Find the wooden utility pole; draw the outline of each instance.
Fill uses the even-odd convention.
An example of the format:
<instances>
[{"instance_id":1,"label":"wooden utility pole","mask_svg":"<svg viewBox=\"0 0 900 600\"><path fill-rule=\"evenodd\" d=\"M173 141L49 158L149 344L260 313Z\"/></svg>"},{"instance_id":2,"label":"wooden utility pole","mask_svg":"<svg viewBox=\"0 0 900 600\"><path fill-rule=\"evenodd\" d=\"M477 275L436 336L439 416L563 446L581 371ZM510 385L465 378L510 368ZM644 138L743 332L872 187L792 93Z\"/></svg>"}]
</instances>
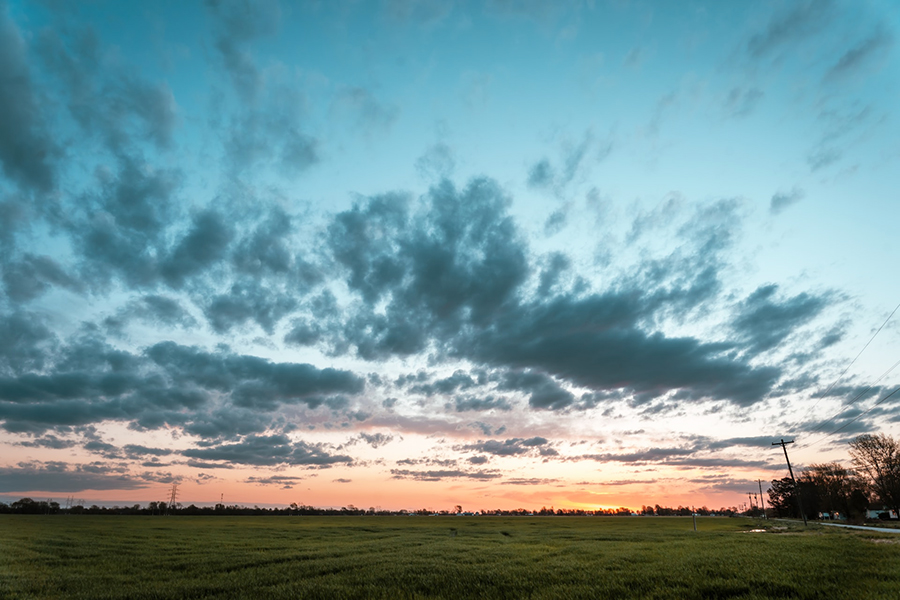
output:
<instances>
[{"instance_id":1,"label":"wooden utility pole","mask_svg":"<svg viewBox=\"0 0 900 600\"><path fill-rule=\"evenodd\" d=\"M761 480L758 479L758 482L761 505L763 512L764 518L767 519L767 515L765 507L765 503L764 501L763 494L761 486Z\"/></svg>"},{"instance_id":2,"label":"wooden utility pole","mask_svg":"<svg viewBox=\"0 0 900 600\"><path fill-rule=\"evenodd\" d=\"M786 448L786 444L794 443L794 440L786 442L782 438L780 442L773 442L772 445L776 446L780 445L783 449L789 471L794 487L798 505L803 521L805 526L808 525L806 516L802 506L802 503L800 490L793 473Z\"/></svg>"}]
</instances>

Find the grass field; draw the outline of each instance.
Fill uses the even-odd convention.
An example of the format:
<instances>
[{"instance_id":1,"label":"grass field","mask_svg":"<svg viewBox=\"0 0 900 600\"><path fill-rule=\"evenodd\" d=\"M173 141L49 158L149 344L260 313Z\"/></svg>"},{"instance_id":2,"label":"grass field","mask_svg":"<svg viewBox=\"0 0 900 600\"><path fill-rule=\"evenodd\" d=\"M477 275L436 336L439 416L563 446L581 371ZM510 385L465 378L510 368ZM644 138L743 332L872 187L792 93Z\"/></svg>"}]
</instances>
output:
<instances>
[{"instance_id":1,"label":"grass field","mask_svg":"<svg viewBox=\"0 0 900 600\"><path fill-rule=\"evenodd\" d=\"M900 598L900 535L799 526L753 534L746 530L770 525L739 518L699 518L697 532L692 531L691 518L461 517L122 517L0 515L0 599L318 598L849 598Z\"/></svg>"}]
</instances>

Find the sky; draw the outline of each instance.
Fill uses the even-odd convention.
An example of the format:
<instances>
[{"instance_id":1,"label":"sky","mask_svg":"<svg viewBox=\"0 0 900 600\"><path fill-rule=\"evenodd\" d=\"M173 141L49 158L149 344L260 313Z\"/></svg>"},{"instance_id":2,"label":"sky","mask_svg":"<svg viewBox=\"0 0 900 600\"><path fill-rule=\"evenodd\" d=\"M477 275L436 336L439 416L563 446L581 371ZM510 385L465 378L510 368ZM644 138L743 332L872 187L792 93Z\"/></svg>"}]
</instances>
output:
<instances>
[{"instance_id":1,"label":"sky","mask_svg":"<svg viewBox=\"0 0 900 600\"><path fill-rule=\"evenodd\" d=\"M448 509L639 507L643 504L732 506L788 471L778 441L785 438L796 468L836 460L848 464L847 441L862 433L900 434L900 328L897 236L900 159L900 7L893 1L696 2L489 0L86 2L0 0L0 498L75 499L111 504L165 500L176 482L180 502Z\"/></svg>"}]
</instances>

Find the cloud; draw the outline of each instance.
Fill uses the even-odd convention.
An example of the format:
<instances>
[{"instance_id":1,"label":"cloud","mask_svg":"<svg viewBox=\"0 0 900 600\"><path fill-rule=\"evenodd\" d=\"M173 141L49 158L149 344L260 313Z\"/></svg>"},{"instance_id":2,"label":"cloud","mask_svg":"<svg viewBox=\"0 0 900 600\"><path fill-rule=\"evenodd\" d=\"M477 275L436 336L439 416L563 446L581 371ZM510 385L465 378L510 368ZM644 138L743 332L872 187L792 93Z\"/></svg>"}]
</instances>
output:
<instances>
[{"instance_id":1,"label":"cloud","mask_svg":"<svg viewBox=\"0 0 900 600\"><path fill-rule=\"evenodd\" d=\"M247 478L245 482L263 486L279 486L283 489L293 489L295 485L303 481L303 478L294 476L276 475L264 476L266 477L252 476Z\"/></svg>"},{"instance_id":2,"label":"cloud","mask_svg":"<svg viewBox=\"0 0 900 600\"><path fill-rule=\"evenodd\" d=\"M524 391L530 394L529 405L533 408L539 409L560 410L571 406L575 401L574 395L561 387L558 383L551 378L541 373L527 370L523 371L506 373L499 389Z\"/></svg>"},{"instance_id":3,"label":"cloud","mask_svg":"<svg viewBox=\"0 0 900 600\"><path fill-rule=\"evenodd\" d=\"M311 444L301 441L293 441L285 435L248 435L238 442L214 445L183 450L181 454L186 457L207 461L221 461L225 463L261 466L295 465L324 467L339 463L352 463L350 456L329 454L321 445Z\"/></svg>"},{"instance_id":4,"label":"cloud","mask_svg":"<svg viewBox=\"0 0 900 600\"><path fill-rule=\"evenodd\" d=\"M231 393L235 404L242 407L266 410L272 410L280 403L301 402L312 408L328 402L325 396L332 394L358 394L363 390L364 380L348 371L330 368L319 369L309 364L287 363L274 363L258 357L225 352L209 353L195 347L181 346L172 342L161 342L148 349L147 354L155 363L164 368L177 385L192 384L222 393Z\"/></svg>"},{"instance_id":5,"label":"cloud","mask_svg":"<svg viewBox=\"0 0 900 600\"><path fill-rule=\"evenodd\" d=\"M385 434L378 432L372 434L368 434L362 431L359 435L359 439L365 442L373 448L377 448L385 445L394 440L394 436L389 434Z\"/></svg>"},{"instance_id":6,"label":"cloud","mask_svg":"<svg viewBox=\"0 0 900 600\"><path fill-rule=\"evenodd\" d=\"M136 320L153 325L189 329L197 325L197 321L186 311L179 301L166 296L151 294L134 300L128 303L114 315L104 320L104 325L113 331L120 332L129 321Z\"/></svg>"},{"instance_id":7,"label":"cloud","mask_svg":"<svg viewBox=\"0 0 900 600\"><path fill-rule=\"evenodd\" d=\"M20 260L3 265L3 283L7 295L13 302L27 302L39 296L54 286L80 293L84 291L84 286L79 280L71 276L58 263L48 256L36 256L26 252Z\"/></svg>"},{"instance_id":8,"label":"cloud","mask_svg":"<svg viewBox=\"0 0 900 600\"><path fill-rule=\"evenodd\" d=\"M460 446L458 449L464 451L475 452L497 456L515 456L529 454L533 454L542 447L546 446L550 443L546 438L540 437L534 437L529 439L517 438L512 438L501 441L497 440L490 440L480 441L474 444Z\"/></svg>"},{"instance_id":9,"label":"cloud","mask_svg":"<svg viewBox=\"0 0 900 600\"><path fill-rule=\"evenodd\" d=\"M226 256L226 250L233 237L233 232L223 216L212 209L206 209L194 215L191 229L187 233L175 246L161 268L162 275L170 286L177 289L183 286L187 278L206 269Z\"/></svg>"},{"instance_id":10,"label":"cloud","mask_svg":"<svg viewBox=\"0 0 900 600\"><path fill-rule=\"evenodd\" d=\"M10 16L8 8L4 2L0 7L0 86L0 164L5 175L15 181L26 190L47 193L53 189L56 183L55 160L61 151L48 133L43 111L44 103L33 86L27 56L27 48L21 34Z\"/></svg>"},{"instance_id":11,"label":"cloud","mask_svg":"<svg viewBox=\"0 0 900 600\"><path fill-rule=\"evenodd\" d=\"M76 445L77 442L73 440L62 439L53 435L45 435L29 441L23 441L16 444L26 447L60 449L70 448Z\"/></svg>"},{"instance_id":12,"label":"cloud","mask_svg":"<svg viewBox=\"0 0 900 600\"><path fill-rule=\"evenodd\" d=\"M782 212L788 207L798 202L805 197L805 193L802 189L795 187L791 191L786 193L780 192L773 195L770 204L770 214L775 215L779 214Z\"/></svg>"},{"instance_id":13,"label":"cloud","mask_svg":"<svg viewBox=\"0 0 900 600\"><path fill-rule=\"evenodd\" d=\"M156 448L133 444L128 444L123 447L124 452L132 457L143 456L166 456L171 454L175 451L167 448Z\"/></svg>"},{"instance_id":14,"label":"cloud","mask_svg":"<svg viewBox=\"0 0 900 600\"><path fill-rule=\"evenodd\" d=\"M456 370L451 376L439 379L429 383L419 383L408 386L409 393L422 394L429 397L436 394L447 395L455 392L459 390L466 390L476 386L476 382L469 373L462 370Z\"/></svg>"},{"instance_id":15,"label":"cloud","mask_svg":"<svg viewBox=\"0 0 900 600\"><path fill-rule=\"evenodd\" d=\"M377 100L368 89L360 87L350 87L339 92L334 101L333 110L336 115L348 117L352 120L355 128L367 136L371 136L377 133L387 133L399 115L399 109L395 106L386 104Z\"/></svg>"},{"instance_id":16,"label":"cloud","mask_svg":"<svg viewBox=\"0 0 900 600\"><path fill-rule=\"evenodd\" d=\"M57 338L49 328L45 318L39 314L26 311L16 311L8 314L0 314L0 339L5 340L0 346L0 374L13 375L43 368L48 356L57 347Z\"/></svg>"},{"instance_id":17,"label":"cloud","mask_svg":"<svg viewBox=\"0 0 900 600\"><path fill-rule=\"evenodd\" d=\"M845 52L831 68L826 72L825 79L836 79L859 71L874 59L878 54L887 52L893 43L893 37L885 28L879 27L876 31Z\"/></svg>"},{"instance_id":18,"label":"cloud","mask_svg":"<svg viewBox=\"0 0 900 600\"><path fill-rule=\"evenodd\" d=\"M416 213L410 213L407 198L397 195L380 196L337 215L328 230L328 243L338 263L344 268L349 288L359 294L366 305L359 306L355 315L344 322L341 333L361 358L372 360L391 355L408 355L422 351L430 334L457 329L464 320L473 324L482 324L501 306L511 300L515 289L527 277L527 260L514 223L505 213L508 200L493 181L477 178L459 192L448 180L431 188ZM381 298L389 299L384 314L372 312L369 307Z\"/></svg>"},{"instance_id":19,"label":"cloud","mask_svg":"<svg viewBox=\"0 0 900 600\"><path fill-rule=\"evenodd\" d=\"M420 175L427 179L441 180L450 177L454 172L456 165L456 161L453 150L446 143L438 142L427 149L416 161L415 166Z\"/></svg>"},{"instance_id":20,"label":"cloud","mask_svg":"<svg viewBox=\"0 0 900 600\"><path fill-rule=\"evenodd\" d=\"M433 25L443 20L453 11L453 0L385 0L384 5L384 10L389 17L400 22L410 22L427 26Z\"/></svg>"},{"instance_id":21,"label":"cloud","mask_svg":"<svg viewBox=\"0 0 900 600\"><path fill-rule=\"evenodd\" d=\"M805 292L790 298L777 298L778 286L769 284L759 287L738 305L738 313L733 323L733 329L747 344L748 353L756 354L774 349L798 328L808 323L836 299L830 294L814 295Z\"/></svg>"},{"instance_id":22,"label":"cloud","mask_svg":"<svg viewBox=\"0 0 900 600\"><path fill-rule=\"evenodd\" d=\"M0 467L0 487L7 493L27 494L36 492L75 493L90 490L135 490L148 487L148 482L129 474L120 472L114 468L99 467L95 465L70 465L58 462L36 462L32 463L20 463L15 467Z\"/></svg>"},{"instance_id":23,"label":"cloud","mask_svg":"<svg viewBox=\"0 0 900 600\"><path fill-rule=\"evenodd\" d=\"M508 411L512 410L512 406L507 399L500 397L495 397L491 395L485 396L456 396L452 404L448 404L457 412L499 410L504 411Z\"/></svg>"},{"instance_id":24,"label":"cloud","mask_svg":"<svg viewBox=\"0 0 900 600\"><path fill-rule=\"evenodd\" d=\"M281 16L280 6L277 0L264 0L257 2L246 0L208 0L206 4L214 18L214 29L215 47L236 91L243 101L248 103L254 100L261 84L261 75L247 47L253 40L275 33L280 26Z\"/></svg>"},{"instance_id":25,"label":"cloud","mask_svg":"<svg viewBox=\"0 0 900 600\"><path fill-rule=\"evenodd\" d=\"M394 479L411 479L416 481L429 482L434 482L446 480L471 479L474 480L493 480L503 476L497 471L483 471L441 470L420 470L420 471L400 469L391 469L391 474Z\"/></svg>"},{"instance_id":26,"label":"cloud","mask_svg":"<svg viewBox=\"0 0 900 600\"><path fill-rule=\"evenodd\" d=\"M63 100L73 118L90 141L99 140L110 152L119 157L134 153L143 141L149 141L158 149L170 148L174 131L178 122L178 108L173 93L165 82L152 83L137 76L137 70L106 60L101 44L94 31L57 15L58 22L41 32L37 39L35 50L46 68L62 85Z\"/></svg>"},{"instance_id":27,"label":"cloud","mask_svg":"<svg viewBox=\"0 0 900 600\"><path fill-rule=\"evenodd\" d=\"M818 32L826 26L831 20L833 3L827 0L804 0L799 2L791 3L784 9L773 15L764 31L753 35L747 43L747 49L751 57L758 59Z\"/></svg>"},{"instance_id":28,"label":"cloud","mask_svg":"<svg viewBox=\"0 0 900 600\"><path fill-rule=\"evenodd\" d=\"M548 159L544 158L537 162L529 169L527 181L528 186L532 188L541 189L550 187L555 177L553 168Z\"/></svg>"},{"instance_id":29,"label":"cloud","mask_svg":"<svg viewBox=\"0 0 900 600\"><path fill-rule=\"evenodd\" d=\"M753 87L749 88L737 87L733 87L729 92L725 100L724 105L726 112L733 117L744 117L749 115L754 111L765 94L760 89Z\"/></svg>"}]
</instances>

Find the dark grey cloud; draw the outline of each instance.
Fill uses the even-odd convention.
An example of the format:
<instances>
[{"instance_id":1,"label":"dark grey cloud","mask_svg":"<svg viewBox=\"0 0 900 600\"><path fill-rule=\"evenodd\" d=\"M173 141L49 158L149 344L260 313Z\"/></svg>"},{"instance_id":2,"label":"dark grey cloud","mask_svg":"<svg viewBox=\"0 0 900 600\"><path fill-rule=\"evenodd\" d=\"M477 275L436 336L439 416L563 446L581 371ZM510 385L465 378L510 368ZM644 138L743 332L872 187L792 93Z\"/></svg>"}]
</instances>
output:
<instances>
[{"instance_id":1,"label":"dark grey cloud","mask_svg":"<svg viewBox=\"0 0 900 600\"><path fill-rule=\"evenodd\" d=\"M214 296L203 310L213 330L219 333L224 333L249 321L257 323L267 334L271 335L277 323L297 307L297 301L288 294L282 294L277 290L261 286L253 282L248 281L234 284L229 293ZM289 332L288 337L292 340L300 340L299 334L292 335Z\"/></svg>"},{"instance_id":2,"label":"dark grey cloud","mask_svg":"<svg viewBox=\"0 0 900 600\"><path fill-rule=\"evenodd\" d=\"M334 346L336 353L355 349L358 356L370 360L419 352L433 342L452 357L515 371L529 370L544 377L542 389L531 390L531 406L553 410L596 406L597 396L584 396L581 402L561 384L566 382L598 392L620 391L647 399L681 389L683 400L719 399L747 406L764 398L782 372L777 367L753 366L733 354L742 347L736 342L706 342L690 337L670 338L654 330L656 323L670 317L680 320L719 291L718 271L726 267L722 256L730 246L739 217L736 201L728 200L700 206L677 231L686 243L666 258L645 261L638 273L630 273L603 292L558 293L551 297L528 300L521 292L529 276L528 249L511 219L505 213L505 200L491 181L477 180L461 193L445 181L415 206L403 195L379 196L337 215L329 228L329 244L336 259L346 269L347 285L365 301L337 325L346 346ZM297 331L299 339L320 340L320 333L306 328ZM372 313L368 307L384 301L384 313ZM554 276L547 274L542 292L548 293ZM637 236L646 235L648 225L640 225ZM671 227L673 215L658 220ZM421 390L432 389L426 380Z\"/></svg>"},{"instance_id":3,"label":"dark grey cloud","mask_svg":"<svg viewBox=\"0 0 900 600\"><path fill-rule=\"evenodd\" d=\"M465 451L475 452L497 456L515 456L529 454L533 454L549 444L549 440L542 437L527 438L529 439L517 438L510 438L502 441L498 440L490 440L478 441L477 443L460 446L459 449Z\"/></svg>"},{"instance_id":4,"label":"dark grey cloud","mask_svg":"<svg viewBox=\"0 0 900 600\"><path fill-rule=\"evenodd\" d=\"M266 109L258 110L248 110L233 117L225 130L227 134L224 144L228 168L234 174L241 175L261 166L273 163L281 174L292 177L299 175L321 161L321 141L305 131L303 124L303 114L300 108L304 103L299 92L287 89L282 95L297 96L293 102L277 102L271 99Z\"/></svg>"},{"instance_id":5,"label":"dark grey cloud","mask_svg":"<svg viewBox=\"0 0 900 600\"><path fill-rule=\"evenodd\" d=\"M124 452L131 457L146 456L167 456L173 453L173 450L165 448L156 448L133 444L128 444L123 447Z\"/></svg>"},{"instance_id":6,"label":"dark grey cloud","mask_svg":"<svg viewBox=\"0 0 900 600\"><path fill-rule=\"evenodd\" d=\"M226 463L262 466L291 465L318 466L328 466L339 463L349 463L353 460L347 455L330 454L323 446L311 444L301 441L293 441L285 435L250 435L235 443L228 443L188 449L180 452L184 456L205 461L221 461Z\"/></svg>"},{"instance_id":7,"label":"dark grey cloud","mask_svg":"<svg viewBox=\"0 0 900 600\"><path fill-rule=\"evenodd\" d=\"M77 444L76 440L67 439L63 439L51 434L35 438L31 440L22 441L17 444L22 446L39 448L60 449L71 448Z\"/></svg>"},{"instance_id":8,"label":"dark grey cloud","mask_svg":"<svg viewBox=\"0 0 900 600\"><path fill-rule=\"evenodd\" d=\"M433 482L448 480L468 479L477 480L491 480L503 477L499 471L466 471L451 469L453 470L421 470L391 469L391 474L394 479L411 479L416 481Z\"/></svg>"},{"instance_id":9,"label":"dark grey cloud","mask_svg":"<svg viewBox=\"0 0 900 600\"><path fill-rule=\"evenodd\" d=\"M54 189L56 179L55 162L61 152L49 134L46 116L43 112L44 101L33 86L29 64L27 47L18 28L9 15L9 10L5 2L0 5L0 79L0 165L4 174L27 190L45 193Z\"/></svg>"},{"instance_id":10,"label":"dark grey cloud","mask_svg":"<svg viewBox=\"0 0 900 600\"><path fill-rule=\"evenodd\" d=\"M528 172L527 183L529 187L539 189L547 188L551 186L555 177L554 170L549 160L545 158L532 165Z\"/></svg>"},{"instance_id":11,"label":"dark grey cloud","mask_svg":"<svg viewBox=\"0 0 900 600\"><path fill-rule=\"evenodd\" d=\"M747 43L747 50L752 58L762 58L784 48L789 45L821 31L831 20L833 16L833 3L829 0L803 0L788 4L781 10L775 13L764 30L752 36Z\"/></svg>"},{"instance_id":12,"label":"dark grey cloud","mask_svg":"<svg viewBox=\"0 0 900 600\"><path fill-rule=\"evenodd\" d=\"M452 375L445 378L438 379L432 382L412 384L408 388L409 393L420 394L431 396L438 394L448 395L457 391L466 390L476 386L476 380L468 373L462 370L456 370Z\"/></svg>"},{"instance_id":13,"label":"dark grey cloud","mask_svg":"<svg viewBox=\"0 0 900 600\"><path fill-rule=\"evenodd\" d=\"M431 335L458 329L464 319L474 325L483 323L502 306L513 299L514 292L527 276L527 259L514 222L506 213L508 200L494 182L479 178L460 191L446 181L431 189L414 214L410 212L408 199L398 195L376 197L337 216L329 228L329 244L334 256L346 271L348 285L370 306L382 298L389 299L384 314L377 314L364 307L344 323L343 335L361 357L372 360L389 355L406 355L421 351Z\"/></svg>"},{"instance_id":14,"label":"dark grey cloud","mask_svg":"<svg viewBox=\"0 0 900 600\"><path fill-rule=\"evenodd\" d=\"M480 411L498 410L505 411L510 411L513 407L505 397L496 397L492 395L481 396L469 395L464 396L456 396L453 400L452 404L447 404L448 408L451 408L457 412Z\"/></svg>"},{"instance_id":15,"label":"dark grey cloud","mask_svg":"<svg viewBox=\"0 0 900 600\"><path fill-rule=\"evenodd\" d=\"M54 76L62 85L62 95L60 99L90 142L98 141L116 156L131 154L148 141L159 150L171 146L174 131L178 122L178 108L174 97L166 82L153 83L138 76L136 70L106 60L101 42L91 28L67 20L61 11L54 26L42 31L36 40L35 49L48 73Z\"/></svg>"},{"instance_id":16,"label":"dark grey cloud","mask_svg":"<svg viewBox=\"0 0 900 600\"><path fill-rule=\"evenodd\" d=\"M523 391L529 394L529 404L532 408L539 409L559 410L567 408L575 402L575 396L570 392L562 388L559 383L542 373L527 370L506 373L498 389Z\"/></svg>"},{"instance_id":17,"label":"dark grey cloud","mask_svg":"<svg viewBox=\"0 0 900 600\"><path fill-rule=\"evenodd\" d=\"M823 169L840 160L843 156L843 152L836 148L825 146L821 146L816 148L808 155L807 160L810 170L814 172Z\"/></svg>"},{"instance_id":18,"label":"dark grey cloud","mask_svg":"<svg viewBox=\"0 0 900 600\"><path fill-rule=\"evenodd\" d=\"M85 288L81 281L71 275L53 259L47 256L37 256L27 252L18 260L3 265L3 283L6 294L14 302L25 302L34 299L54 286L76 292L83 292Z\"/></svg>"},{"instance_id":19,"label":"dark grey cloud","mask_svg":"<svg viewBox=\"0 0 900 600\"><path fill-rule=\"evenodd\" d=\"M795 204L805 197L805 191L796 187L789 192L780 192L773 195L770 204L770 213L774 215L780 214L782 212L791 205Z\"/></svg>"},{"instance_id":20,"label":"dark grey cloud","mask_svg":"<svg viewBox=\"0 0 900 600\"><path fill-rule=\"evenodd\" d=\"M58 462L47 462L45 463L20 463L14 467L0 467L0 487L6 493L27 494L36 492L75 493L91 490L135 490L148 487L148 481L114 469L100 467L96 465L70 465Z\"/></svg>"},{"instance_id":21,"label":"dark grey cloud","mask_svg":"<svg viewBox=\"0 0 900 600\"><path fill-rule=\"evenodd\" d=\"M563 275L571 269L572 265L570 258L565 254L558 252L552 252L546 259L545 264L541 270L537 292L540 296L547 296L559 283Z\"/></svg>"},{"instance_id":22,"label":"dark grey cloud","mask_svg":"<svg viewBox=\"0 0 900 600\"><path fill-rule=\"evenodd\" d=\"M153 325L188 329L197 325L197 321L188 313L179 301L168 296L150 294L129 302L114 315L104 319L103 324L110 330L120 334L129 321L136 320Z\"/></svg>"},{"instance_id":23,"label":"dark grey cloud","mask_svg":"<svg viewBox=\"0 0 900 600\"><path fill-rule=\"evenodd\" d=\"M117 161L115 173L105 168L96 172L96 186L81 198L81 207L69 216L65 225L72 237L77 254L82 260L82 278L97 285L107 284L113 276L119 277L131 287L147 287L155 284L160 276L160 262L167 252L167 232L170 224L177 216L177 200L174 196L181 182L181 175L178 171L154 168L142 161L124 155ZM166 265L167 270L177 270L173 265Z\"/></svg>"},{"instance_id":24,"label":"dark grey cloud","mask_svg":"<svg viewBox=\"0 0 900 600\"><path fill-rule=\"evenodd\" d=\"M452 11L454 4L453 0L384 0L383 9L391 19L404 23L413 23L423 26L431 26L445 19Z\"/></svg>"},{"instance_id":25,"label":"dark grey cloud","mask_svg":"<svg viewBox=\"0 0 900 600\"><path fill-rule=\"evenodd\" d=\"M453 174L456 164L456 160L452 148L444 142L438 142L427 149L417 160L415 164L416 168L420 175L428 179L439 180L448 178Z\"/></svg>"},{"instance_id":26,"label":"dark grey cloud","mask_svg":"<svg viewBox=\"0 0 900 600\"><path fill-rule=\"evenodd\" d=\"M778 441L771 436L755 436L753 437L744 437L728 438L716 440L711 440L700 445L703 448L710 450L716 450L732 448L738 446L756 448L754 447L771 448L772 442Z\"/></svg>"},{"instance_id":27,"label":"dark grey cloud","mask_svg":"<svg viewBox=\"0 0 900 600\"><path fill-rule=\"evenodd\" d=\"M0 374L9 376L43 368L50 354L56 349L58 341L55 335L49 328L45 318L39 314L26 311L17 311L12 313L4 314L0 313L0 338L3 342L0 346Z\"/></svg>"},{"instance_id":28,"label":"dark grey cloud","mask_svg":"<svg viewBox=\"0 0 900 600\"><path fill-rule=\"evenodd\" d=\"M800 327L808 323L834 301L831 294L814 295L805 292L789 298L779 297L778 286L770 284L759 287L738 305L738 313L732 324L734 331L745 341L748 352L755 354L774 349Z\"/></svg>"},{"instance_id":29,"label":"dark grey cloud","mask_svg":"<svg viewBox=\"0 0 900 600\"><path fill-rule=\"evenodd\" d=\"M358 437L373 448L377 448L385 445L394 440L394 436L377 432L373 434L368 434L364 432L361 432Z\"/></svg>"},{"instance_id":30,"label":"dark grey cloud","mask_svg":"<svg viewBox=\"0 0 900 600\"><path fill-rule=\"evenodd\" d=\"M559 483L559 479L535 478L512 478L500 482L501 485L550 485Z\"/></svg>"},{"instance_id":31,"label":"dark grey cloud","mask_svg":"<svg viewBox=\"0 0 900 600\"><path fill-rule=\"evenodd\" d=\"M248 103L254 100L262 83L262 77L248 48L249 43L259 38L273 34L279 29L281 18L281 10L277 0L265 0L258 2L247 0L207 0L206 4L213 16L214 28L214 45L238 95L243 101Z\"/></svg>"},{"instance_id":32,"label":"dark grey cloud","mask_svg":"<svg viewBox=\"0 0 900 600\"><path fill-rule=\"evenodd\" d=\"M147 354L154 362L164 368L176 384L191 384L222 393L231 393L234 403L239 406L272 411L280 403L301 402L312 408L328 402L326 396L338 394L358 394L364 389L364 379L350 372L331 368L319 369L309 364L287 363L274 363L258 357L225 352L209 353L195 347L181 346L172 342L162 342L148 349Z\"/></svg>"},{"instance_id":33,"label":"dark grey cloud","mask_svg":"<svg viewBox=\"0 0 900 600\"><path fill-rule=\"evenodd\" d=\"M399 107L383 103L374 97L370 90L360 87L351 87L341 90L335 97L333 111L337 116L349 119L354 128L367 136L388 132L399 115Z\"/></svg>"},{"instance_id":34,"label":"dark grey cloud","mask_svg":"<svg viewBox=\"0 0 900 600\"><path fill-rule=\"evenodd\" d=\"M469 357L494 365L505 365L520 369L527 369L597 391L617 389L660 394L676 389L687 390L693 399L706 398L728 400L742 405L751 404L762 399L777 379L780 370L773 367L754 367L725 355L734 346L730 343L710 343L687 337L670 338L658 333L648 333L638 326L647 303L654 300L629 293L625 296L608 292L584 298L559 297L542 304L534 303L502 316L489 326L472 333L461 346ZM547 393L534 395L531 400L540 408L559 408L568 406L574 399L548 385L543 390Z\"/></svg>"},{"instance_id":35,"label":"dark grey cloud","mask_svg":"<svg viewBox=\"0 0 900 600\"><path fill-rule=\"evenodd\" d=\"M836 79L856 72L865 67L880 54L886 53L893 44L893 37L884 27L879 27L874 32L854 46L848 49L827 72L825 76L826 79Z\"/></svg>"},{"instance_id":36,"label":"dark grey cloud","mask_svg":"<svg viewBox=\"0 0 900 600\"><path fill-rule=\"evenodd\" d=\"M282 489L292 489L304 479L300 477L283 475L272 475L263 477L253 476L247 478L246 482L264 486L268 486L273 485L278 486Z\"/></svg>"},{"instance_id":37,"label":"dark grey cloud","mask_svg":"<svg viewBox=\"0 0 900 600\"><path fill-rule=\"evenodd\" d=\"M212 209L207 209L194 215L190 230L177 242L161 268L161 273L168 284L176 289L182 287L188 277L203 271L225 257L227 248L233 237L233 233L224 216Z\"/></svg>"},{"instance_id":38,"label":"dark grey cloud","mask_svg":"<svg viewBox=\"0 0 900 600\"><path fill-rule=\"evenodd\" d=\"M363 390L364 380L348 371L316 368L309 364L278 363L221 350L214 353L166 342L151 347L142 355L116 350L98 338L90 335L71 340L63 346L47 344L51 341L41 329L14 316L6 321L6 327L18 332L26 344L0 374L0 417L6 430L37 433L49 429L73 425L85 425L106 420L121 421L136 429L153 429L168 425L182 428L185 432L213 439L262 433L272 426L274 417L263 418L262 412L274 410L281 403L301 403L311 408L323 406L336 410L347 410L351 405L346 395L355 395ZM221 405L214 409L213 398Z\"/></svg>"},{"instance_id":39,"label":"dark grey cloud","mask_svg":"<svg viewBox=\"0 0 900 600\"><path fill-rule=\"evenodd\" d=\"M730 90L725 99L724 103L724 107L729 116L736 117L744 117L750 115L755 109L764 96L764 92L754 87L747 88L739 87L735 87Z\"/></svg>"}]
</instances>

